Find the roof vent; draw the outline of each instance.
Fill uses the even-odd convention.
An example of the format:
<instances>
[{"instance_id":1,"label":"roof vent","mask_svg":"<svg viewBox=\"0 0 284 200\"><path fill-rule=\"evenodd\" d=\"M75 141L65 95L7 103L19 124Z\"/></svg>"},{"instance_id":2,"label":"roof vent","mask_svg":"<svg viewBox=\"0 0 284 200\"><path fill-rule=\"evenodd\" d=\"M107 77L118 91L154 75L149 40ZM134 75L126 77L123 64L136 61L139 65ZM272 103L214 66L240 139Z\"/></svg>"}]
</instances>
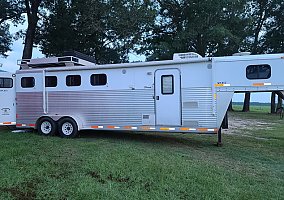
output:
<instances>
[{"instance_id":1,"label":"roof vent","mask_svg":"<svg viewBox=\"0 0 284 200\"><path fill-rule=\"evenodd\" d=\"M175 53L173 56L173 60L177 60L190 59L195 59L202 58L202 56L197 53L193 52L188 52L186 53Z\"/></svg>"},{"instance_id":2,"label":"roof vent","mask_svg":"<svg viewBox=\"0 0 284 200\"><path fill-rule=\"evenodd\" d=\"M251 55L251 52L241 52L237 53L234 53L233 56L246 56Z\"/></svg>"}]
</instances>

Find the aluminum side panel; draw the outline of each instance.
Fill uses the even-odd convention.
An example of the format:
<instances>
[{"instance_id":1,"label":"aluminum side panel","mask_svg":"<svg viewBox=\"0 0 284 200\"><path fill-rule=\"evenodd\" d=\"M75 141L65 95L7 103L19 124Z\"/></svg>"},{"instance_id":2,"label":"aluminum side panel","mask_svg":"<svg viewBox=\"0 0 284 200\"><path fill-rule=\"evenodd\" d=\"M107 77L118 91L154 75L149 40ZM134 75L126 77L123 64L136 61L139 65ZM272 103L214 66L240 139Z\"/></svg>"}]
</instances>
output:
<instances>
[{"instance_id":1,"label":"aluminum side panel","mask_svg":"<svg viewBox=\"0 0 284 200\"><path fill-rule=\"evenodd\" d=\"M183 126L188 126L193 128L212 127L216 127L217 120L217 116L213 114L213 103L216 103L215 102L212 97L212 89L208 87L194 87L190 88L183 88L182 91L182 118Z\"/></svg>"},{"instance_id":2,"label":"aluminum side panel","mask_svg":"<svg viewBox=\"0 0 284 200\"><path fill-rule=\"evenodd\" d=\"M16 104L17 116L17 123L20 124L34 124L38 118L39 116L43 115L43 93L41 92L17 92L16 94L16 98L17 106Z\"/></svg>"},{"instance_id":3,"label":"aluminum side panel","mask_svg":"<svg viewBox=\"0 0 284 200\"><path fill-rule=\"evenodd\" d=\"M142 114L154 114L154 101L153 96L155 92L151 89L146 89L144 90L129 90L81 91L68 91L48 92L46 96L48 104L47 108L48 114L52 115L56 114L70 116L68 115L78 116L83 122L83 128L89 128L94 125L98 124L103 125L113 125L117 126L128 125L142 125ZM43 115L42 102L42 92L34 93L26 93L17 93L18 107L18 123L34 123L39 116Z\"/></svg>"}]
</instances>

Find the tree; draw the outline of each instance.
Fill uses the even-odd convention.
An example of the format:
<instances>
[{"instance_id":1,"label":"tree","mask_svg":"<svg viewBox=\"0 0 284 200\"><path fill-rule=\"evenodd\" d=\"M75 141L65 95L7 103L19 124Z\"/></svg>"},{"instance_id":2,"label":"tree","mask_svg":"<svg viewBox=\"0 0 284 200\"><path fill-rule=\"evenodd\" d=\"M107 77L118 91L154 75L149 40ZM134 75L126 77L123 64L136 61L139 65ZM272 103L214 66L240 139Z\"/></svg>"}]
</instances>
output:
<instances>
[{"instance_id":1,"label":"tree","mask_svg":"<svg viewBox=\"0 0 284 200\"><path fill-rule=\"evenodd\" d=\"M28 25L27 30L25 36L24 47L23 52L22 59L28 59L32 58L32 54L34 43L36 32L37 24L39 19L38 15L39 9L40 3L41 5L41 0L24 0L24 6L27 17Z\"/></svg>"},{"instance_id":2,"label":"tree","mask_svg":"<svg viewBox=\"0 0 284 200\"><path fill-rule=\"evenodd\" d=\"M129 52L134 51L141 44L144 39L148 35L155 18L155 11L151 2L146 0L142 1L138 0L129 1L123 0L95 1L90 0L84 1L75 0L71 2L62 0L58 0L51 6L49 18L43 22L40 32L41 37L39 43L42 52L47 55L62 55L65 50L76 50L95 57L98 63L110 63L127 62Z\"/></svg>"},{"instance_id":3,"label":"tree","mask_svg":"<svg viewBox=\"0 0 284 200\"><path fill-rule=\"evenodd\" d=\"M146 54L148 60L158 60L171 59L174 52L184 52L191 51L196 52L203 56L207 55L208 56L230 55L238 51L241 43L245 36L243 32L245 26L246 20L242 13L245 7L245 1L235 1L223 0L219 1L207 0L203 1L193 0L183 0L179 1L169 0L158 0L158 14L156 26L154 28L152 36L148 38L146 45L141 51L142 53Z\"/></svg>"},{"instance_id":4,"label":"tree","mask_svg":"<svg viewBox=\"0 0 284 200\"><path fill-rule=\"evenodd\" d=\"M22 15L21 17L22 10L18 5L19 1L17 0L0 0L0 55L6 57L7 57L6 51L7 52L11 50L10 45L11 45L13 40L13 36L10 34L9 29L10 26L8 22L17 23L21 22L22 20Z\"/></svg>"},{"instance_id":5,"label":"tree","mask_svg":"<svg viewBox=\"0 0 284 200\"><path fill-rule=\"evenodd\" d=\"M247 34L248 34L244 44L242 48L243 50L252 52L252 54L264 53L264 50L262 46L263 44L263 39L269 23L272 17L272 13L271 13L275 5L273 0L251 0L253 1L248 1L246 9L246 12L250 19L251 23L248 23L247 28ZM250 109L250 96L251 96L250 92L245 92L245 95L243 107L243 112L248 112Z\"/></svg>"}]
</instances>

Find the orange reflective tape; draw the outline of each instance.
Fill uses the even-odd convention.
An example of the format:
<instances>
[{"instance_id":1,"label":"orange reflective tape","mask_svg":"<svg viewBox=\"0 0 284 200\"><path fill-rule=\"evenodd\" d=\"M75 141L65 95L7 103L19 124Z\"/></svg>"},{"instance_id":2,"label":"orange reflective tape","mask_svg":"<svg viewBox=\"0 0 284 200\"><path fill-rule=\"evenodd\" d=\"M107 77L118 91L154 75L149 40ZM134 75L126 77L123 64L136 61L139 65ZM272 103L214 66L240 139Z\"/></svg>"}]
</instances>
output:
<instances>
[{"instance_id":1,"label":"orange reflective tape","mask_svg":"<svg viewBox=\"0 0 284 200\"><path fill-rule=\"evenodd\" d=\"M11 122L3 122L4 126L5 125L13 124Z\"/></svg>"},{"instance_id":2,"label":"orange reflective tape","mask_svg":"<svg viewBox=\"0 0 284 200\"><path fill-rule=\"evenodd\" d=\"M122 128L127 129L132 129L132 127L130 126L125 126Z\"/></svg>"},{"instance_id":3,"label":"orange reflective tape","mask_svg":"<svg viewBox=\"0 0 284 200\"><path fill-rule=\"evenodd\" d=\"M264 86L264 83L253 83L253 86Z\"/></svg>"},{"instance_id":4,"label":"orange reflective tape","mask_svg":"<svg viewBox=\"0 0 284 200\"><path fill-rule=\"evenodd\" d=\"M188 131L189 129L190 128L185 128L183 127L179 129L182 131Z\"/></svg>"},{"instance_id":5,"label":"orange reflective tape","mask_svg":"<svg viewBox=\"0 0 284 200\"><path fill-rule=\"evenodd\" d=\"M206 128L199 128L196 130L203 132L207 132L209 130Z\"/></svg>"},{"instance_id":6,"label":"orange reflective tape","mask_svg":"<svg viewBox=\"0 0 284 200\"><path fill-rule=\"evenodd\" d=\"M91 126L91 128L98 129L100 127L96 126Z\"/></svg>"},{"instance_id":7,"label":"orange reflective tape","mask_svg":"<svg viewBox=\"0 0 284 200\"><path fill-rule=\"evenodd\" d=\"M112 129L116 128L114 127L116 126L107 126L107 128Z\"/></svg>"},{"instance_id":8,"label":"orange reflective tape","mask_svg":"<svg viewBox=\"0 0 284 200\"><path fill-rule=\"evenodd\" d=\"M224 86L224 84L214 84L215 87L220 87Z\"/></svg>"},{"instance_id":9,"label":"orange reflective tape","mask_svg":"<svg viewBox=\"0 0 284 200\"><path fill-rule=\"evenodd\" d=\"M160 130L169 130L169 128L163 127L161 127Z\"/></svg>"}]
</instances>

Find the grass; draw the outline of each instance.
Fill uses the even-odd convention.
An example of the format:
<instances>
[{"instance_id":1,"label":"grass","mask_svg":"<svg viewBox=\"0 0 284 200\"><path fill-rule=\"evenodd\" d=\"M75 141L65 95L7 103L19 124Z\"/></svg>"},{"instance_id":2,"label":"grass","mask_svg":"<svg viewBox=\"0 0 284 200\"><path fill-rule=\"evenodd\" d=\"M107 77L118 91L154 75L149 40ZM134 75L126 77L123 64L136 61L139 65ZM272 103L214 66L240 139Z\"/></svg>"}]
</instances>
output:
<instances>
[{"instance_id":1,"label":"grass","mask_svg":"<svg viewBox=\"0 0 284 200\"><path fill-rule=\"evenodd\" d=\"M46 137L40 136L35 133L12 133L6 130L0 131L0 199L151 199L284 199L284 123L276 116L258 112L244 114L239 112L229 114L235 117L246 119L256 118L271 123L272 128L268 131L264 129L241 129L236 131L241 134L223 135L224 146L220 148L215 146L216 136L212 135L194 135L163 133L133 133L111 132L83 132L80 138L74 139L63 139L56 137ZM249 133L252 137L243 136L243 132Z\"/></svg>"}]
</instances>

